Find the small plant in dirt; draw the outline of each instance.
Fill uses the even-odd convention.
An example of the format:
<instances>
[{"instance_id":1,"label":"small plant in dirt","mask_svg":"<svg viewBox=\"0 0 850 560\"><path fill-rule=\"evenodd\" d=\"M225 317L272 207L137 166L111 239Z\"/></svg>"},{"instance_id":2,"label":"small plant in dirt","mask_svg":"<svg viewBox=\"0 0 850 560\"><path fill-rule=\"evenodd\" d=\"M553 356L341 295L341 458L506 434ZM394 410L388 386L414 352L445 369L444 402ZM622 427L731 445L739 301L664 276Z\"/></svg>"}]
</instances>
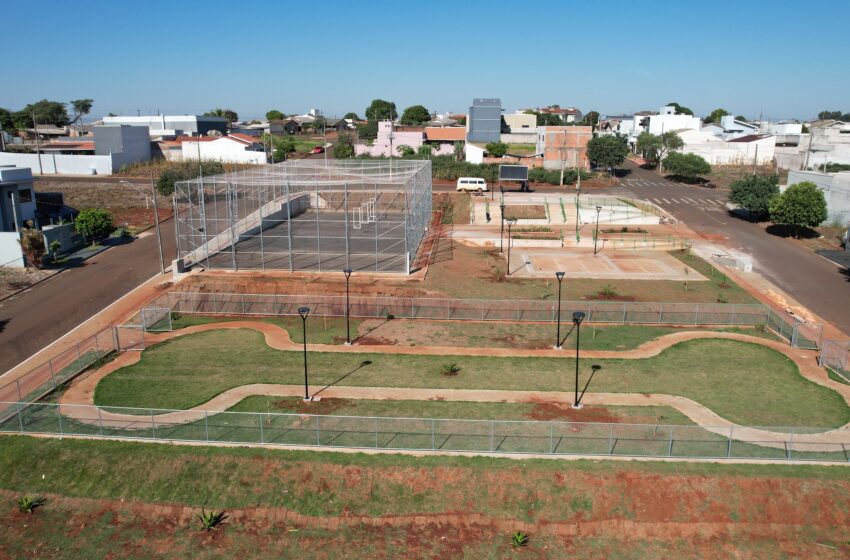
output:
<instances>
[{"instance_id":1,"label":"small plant in dirt","mask_svg":"<svg viewBox=\"0 0 850 560\"><path fill-rule=\"evenodd\" d=\"M502 282L506 280L506 276L505 271L498 267L496 267L494 271L494 280L497 282Z\"/></svg>"},{"instance_id":2,"label":"small plant in dirt","mask_svg":"<svg viewBox=\"0 0 850 560\"><path fill-rule=\"evenodd\" d=\"M607 284L601 288L599 292L600 296L606 299L611 299L615 298L619 295L615 287L609 284Z\"/></svg>"},{"instance_id":3,"label":"small plant in dirt","mask_svg":"<svg viewBox=\"0 0 850 560\"><path fill-rule=\"evenodd\" d=\"M52 255L52 259L54 263L58 263L58 253L61 248L61 242L57 240L53 240L49 245L49 248Z\"/></svg>"},{"instance_id":4,"label":"small plant in dirt","mask_svg":"<svg viewBox=\"0 0 850 560\"><path fill-rule=\"evenodd\" d=\"M18 498L16 502L19 511L26 513L32 513L39 507L43 506L46 501L46 499L42 497L26 496L26 495Z\"/></svg>"},{"instance_id":5,"label":"small plant in dirt","mask_svg":"<svg viewBox=\"0 0 850 560\"><path fill-rule=\"evenodd\" d=\"M725 304L728 303L728 298L727 298L721 293L719 293L717 297L717 303Z\"/></svg>"},{"instance_id":6,"label":"small plant in dirt","mask_svg":"<svg viewBox=\"0 0 850 560\"><path fill-rule=\"evenodd\" d=\"M218 512L214 511L207 512L203 508L202 511L199 515L199 518L202 524L203 529L207 531L211 531L223 523L228 517L223 510Z\"/></svg>"},{"instance_id":7,"label":"small plant in dirt","mask_svg":"<svg viewBox=\"0 0 850 560\"><path fill-rule=\"evenodd\" d=\"M730 286L727 282L727 277L724 272L724 274L721 274L721 280L719 284L717 285L721 288L729 288Z\"/></svg>"},{"instance_id":8,"label":"small plant in dirt","mask_svg":"<svg viewBox=\"0 0 850 560\"><path fill-rule=\"evenodd\" d=\"M525 533L521 531L518 531L513 533L511 540L513 546L518 548L527 546L529 542L529 536Z\"/></svg>"},{"instance_id":9,"label":"small plant in dirt","mask_svg":"<svg viewBox=\"0 0 850 560\"><path fill-rule=\"evenodd\" d=\"M456 376L461 370L460 366L456 363L446 363L442 365L440 373L445 376Z\"/></svg>"}]
</instances>

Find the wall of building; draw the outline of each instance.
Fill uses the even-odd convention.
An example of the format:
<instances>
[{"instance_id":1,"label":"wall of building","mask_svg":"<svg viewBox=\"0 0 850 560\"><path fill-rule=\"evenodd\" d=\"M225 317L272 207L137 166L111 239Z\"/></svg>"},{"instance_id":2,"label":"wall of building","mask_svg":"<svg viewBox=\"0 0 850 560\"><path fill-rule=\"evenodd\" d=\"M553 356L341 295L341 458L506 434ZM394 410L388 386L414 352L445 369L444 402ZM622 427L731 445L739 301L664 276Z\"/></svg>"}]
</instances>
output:
<instances>
[{"instance_id":1,"label":"wall of building","mask_svg":"<svg viewBox=\"0 0 850 560\"><path fill-rule=\"evenodd\" d=\"M106 155L71 155L41 154L40 161L38 154L21 154L6 152L0 152L0 165L12 165L31 168L34 174L112 175L113 171L112 156Z\"/></svg>"},{"instance_id":2,"label":"wall of building","mask_svg":"<svg viewBox=\"0 0 850 560\"><path fill-rule=\"evenodd\" d=\"M473 104L469 110L469 117L467 121L468 130L467 135L467 141L484 143L497 142L500 140L502 118L501 111L501 103L499 99L474 99Z\"/></svg>"},{"instance_id":3,"label":"wall of building","mask_svg":"<svg viewBox=\"0 0 850 560\"><path fill-rule=\"evenodd\" d=\"M481 164L484 160L484 155L485 151L484 148L467 142L465 148L465 161L469 163Z\"/></svg>"},{"instance_id":4,"label":"wall of building","mask_svg":"<svg viewBox=\"0 0 850 560\"><path fill-rule=\"evenodd\" d=\"M649 132L656 135L676 130L699 130L702 125L701 120L697 117L686 115L653 115L649 117Z\"/></svg>"},{"instance_id":5,"label":"wall of building","mask_svg":"<svg viewBox=\"0 0 850 560\"><path fill-rule=\"evenodd\" d=\"M125 116L103 117L102 122L106 124L112 124L142 127L147 125L150 136L170 136L184 134L196 134L205 135L215 129L223 134L227 132L227 121L222 117L185 116L173 116L159 115L157 116Z\"/></svg>"},{"instance_id":6,"label":"wall of building","mask_svg":"<svg viewBox=\"0 0 850 560\"><path fill-rule=\"evenodd\" d=\"M24 261L20 244L18 243L19 235L17 232L0 232L0 266L5 266L13 268L24 268Z\"/></svg>"},{"instance_id":7,"label":"wall of building","mask_svg":"<svg viewBox=\"0 0 850 560\"><path fill-rule=\"evenodd\" d=\"M142 161L149 161L152 156L149 128L140 126L114 125L94 126L95 150L95 155L112 155L112 171L119 171L123 166Z\"/></svg>"},{"instance_id":8,"label":"wall of building","mask_svg":"<svg viewBox=\"0 0 850 560\"><path fill-rule=\"evenodd\" d=\"M521 113L515 113L513 114L507 114L503 117L506 124L510 129L511 133L536 133L537 123L537 115Z\"/></svg>"},{"instance_id":9,"label":"wall of building","mask_svg":"<svg viewBox=\"0 0 850 560\"><path fill-rule=\"evenodd\" d=\"M782 192L791 185L806 181L814 183L824 194L827 204L828 217L824 224L835 224L844 225L850 222L850 172L834 173L830 174L806 171L791 170L789 174L786 186L781 187Z\"/></svg>"},{"instance_id":10,"label":"wall of building","mask_svg":"<svg viewBox=\"0 0 850 560\"><path fill-rule=\"evenodd\" d=\"M703 158L712 165L752 164L755 160L760 164L772 164L775 156L775 135L748 142L737 142L727 141L702 130L689 130L678 133L684 144L680 152L695 154Z\"/></svg>"},{"instance_id":11,"label":"wall of building","mask_svg":"<svg viewBox=\"0 0 850 560\"><path fill-rule=\"evenodd\" d=\"M587 158L587 144L592 137L592 128L588 126L549 126L538 128L538 137L536 145L536 153L543 154L543 167L547 169L560 169L564 167L580 167L584 169L589 169L589 162Z\"/></svg>"},{"instance_id":12,"label":"wall of building","mask_svg":"<svg viewBox=\"0 0 850 560\"><path fill-rule=\"evenodd\" d=\"M247 150L245 145L239 142L225 138L215 140L199 142L187 141L182 142L182 160L197 160L200 144L200 158L207 160L214 160L231 163L266 164L267 160L265 152Z\"/></svg>"},{"instance_id":13,"label":"wall of building","mask_svg":"<svg viewBox=\"0 0 850 560\"><path fill-rule=\"evenodd\" d=\"M504 133L500 135L500 142L508 144L536 144L538 133L536 128L532 130L534 131L514 133Z\"/></svg>"},{"instance_id":14,"label":"wall of building","mask_svg":"<svg viewBox=\"0 0 850 560\"><path fill-rule=\"evenodd\" d=\"M390 121L382 121L378 123L378 133L376 138L371 145L360 143L354 145L356 155L369 155L375 157L382 156L386 157L399 155L398 148L403 145L409 146L415 150L424 144L425 136L424 129L420 130L395 130ZM389 138L392 133L392 139Z\"/></svg>"}]
</instances>

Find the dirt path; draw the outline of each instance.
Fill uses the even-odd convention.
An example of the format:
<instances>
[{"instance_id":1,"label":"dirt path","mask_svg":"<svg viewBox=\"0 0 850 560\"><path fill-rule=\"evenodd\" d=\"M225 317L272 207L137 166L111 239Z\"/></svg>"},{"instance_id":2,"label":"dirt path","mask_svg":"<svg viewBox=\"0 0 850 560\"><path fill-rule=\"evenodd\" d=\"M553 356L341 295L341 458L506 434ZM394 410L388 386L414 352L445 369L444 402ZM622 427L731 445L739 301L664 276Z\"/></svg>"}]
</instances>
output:
<instances>
[{"instance_id":1,"label":"dirt path","mask_svg":"<svg viewBox=\"0 0 850 560\"><path fill-rule=\"evenodd\" d=\"M701 404L684 397L662 394L616 393L588 393L583 398L584 404L630 406L669 406L684 414L700 427L719 435L770 447L785 448L788 444L789 434L743 426L730 422ZM333 386L322 388L311 388L310 395L319 397L386 400L435 400L514 403L571 402L574 396L570 392L399 388ZM728 339L759 344L783 353L797 364L802 375L809 380L837 391L850 405L850 387L830 380L823 369L817 366L814 353L790 348L779 342L737 333L719 332L682 332L665 335L628 351L584 351L585 358L641 359L651 357L680 342L702 338ZM139 361L142 352L124 352L116 359L74 383L62 396L60 401L62 414L84 423L126 428L149 428L152 422L150 416L115 413L92 408L95 387L106 375ZM225 411L248 396L263 395L284 397L304 395L301 385L250 384L228 389L205 403L191 409L156 415L156 422L163 424L180 424L202 420L208 413ZM552 349L533 349L371 346L367 347L317 344L308 344L308 350L319 352L369 352L389 354L464 355L475 356L541 356L571 359L571 353ZM299 351L303 346L292 342L286 329L269 323L250 321L236 321L200 325L150 336L148 342L155 343L190 334L212 330L245 328L262 332L269 347L280 350ZM805 436L805 440L792 443L795 451L826 451L823 445L850 444L850 424L839 428Z\"/></svg>"}]
</instances>

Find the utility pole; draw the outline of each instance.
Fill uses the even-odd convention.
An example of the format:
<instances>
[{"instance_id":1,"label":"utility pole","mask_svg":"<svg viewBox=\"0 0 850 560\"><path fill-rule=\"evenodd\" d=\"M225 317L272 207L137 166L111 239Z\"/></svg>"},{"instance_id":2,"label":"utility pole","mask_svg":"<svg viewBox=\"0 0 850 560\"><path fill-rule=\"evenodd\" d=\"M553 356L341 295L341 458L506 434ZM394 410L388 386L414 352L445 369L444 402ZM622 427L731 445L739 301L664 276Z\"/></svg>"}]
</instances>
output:
<instances>
[{"instance_id":1,"label":"utility pole","mask_svg":"<svg viewBox=\"0 0 850 560\"><path fill-rule=\"evenodd\" d=\"M151 191L152 195L155 225L156 229L157 243L159 258L160 270L161 274L165 274L165 267L163 255L163 248L161 235L160 222L158 214L156 191L153 174L153 170L151 168L150 175Z\"/></svg>"},{"instance_id":2,"label":"utility pole","mask_svg":"<svg viewBox=\"0 0 850 560\"><path fill-rule=\"evenodd\" d=\"M35 136L36 150L38 158L39 168L39 174L43 175L43 168L41 156L40 151L39 139L36 120L34 111L32 112L33 128Z\"/></svg>"}]
</instances>

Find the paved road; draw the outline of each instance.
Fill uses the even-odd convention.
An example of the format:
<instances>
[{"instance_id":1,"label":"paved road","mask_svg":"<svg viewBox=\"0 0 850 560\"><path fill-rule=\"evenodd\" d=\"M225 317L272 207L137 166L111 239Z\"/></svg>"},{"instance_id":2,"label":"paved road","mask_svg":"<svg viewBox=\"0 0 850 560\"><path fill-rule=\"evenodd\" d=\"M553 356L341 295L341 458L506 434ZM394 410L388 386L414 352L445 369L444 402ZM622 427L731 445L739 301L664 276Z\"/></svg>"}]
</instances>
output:
<instances>
[{"instance_id":1,"label":"paved road","mask_svg":"<svg viewBox=\"0 0 850 560\"><path fill-rule=\"evenodd\" d=\"M809 250L800 247L789 240L771 235L762 226L731 216L725 208L727 193L667 181L653 171L645 170L628 161L624 166L628 174L622 179L619 191L623 194L632 193L638 197L654 202L706 238L730 248L752 256L755 270L808 308L850 335L850 284L837 266Z\"/></svg>"},{"instance_id":2,"label":"paved road","mask_svg":"<svg viewBox=\"0 0 850 560\"><path fill-rule=\"evenodd\" d=\"M0 375L52 342L159 272L156 237L152 228L147 235L128 244L111 248L84 262L81 266L67 270L19 294L0 302ZM175 248L173 220L162 221L162 232L167 264L174 258Z\"/></svg>"}]
</instances>

